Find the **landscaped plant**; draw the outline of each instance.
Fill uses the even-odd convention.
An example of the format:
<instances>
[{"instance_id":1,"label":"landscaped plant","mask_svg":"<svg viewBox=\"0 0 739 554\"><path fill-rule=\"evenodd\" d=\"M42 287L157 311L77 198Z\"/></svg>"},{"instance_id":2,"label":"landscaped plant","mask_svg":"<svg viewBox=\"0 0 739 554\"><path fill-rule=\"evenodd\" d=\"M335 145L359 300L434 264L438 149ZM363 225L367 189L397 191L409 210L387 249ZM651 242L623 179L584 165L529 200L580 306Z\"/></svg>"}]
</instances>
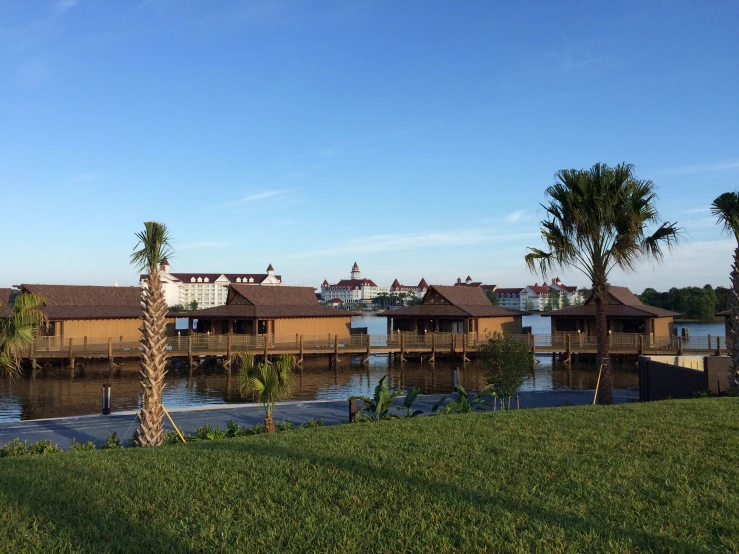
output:
<instances>
[{"instance_id":1,"label":"landscaped plant","mask_svg":"<svg viewBox=\"0 0 739 554\"><path fill-rule=\"evenodd\" d=\"M4 373L8 377L18 377L21 371L21 364L20 353L26 351L33 340L35 328L45 323L46 319L40 308L45 300L39 295L26 293L16 296L11 306L13 312L9 318L0 318L0 374ZM5 308L0 301L0 309Z\"/></svg>"},{"instance_id":2,"label":"landscaped plant","mask_svg":"<svg viewBox=\"0 0 739 554\"><path fill-rule=\"evenodd\" d=\"M194 437L199 440L215 440L219 439L226 438L227 432L220 429L217 425L215 429L208 423L203 425L196 428L194 433Z\"/></svg>"},{"instance_id":3,"label":"landscaped plant","mask_svg":"<svg viewBox=\"0 0 739 554\"><path fill-rule=\"evenodd\" d=\"M101 449L115 449L124 448L116 432L112 431L109 435L105 442L101 445Z\"/></svg>"},{"instance_id":4,"label":"landscaped plant","mask_svg":"<svg viewBox=\"0 0 739 554\"><path fill-rule=\"evenodd\" d=\"M85 443L78 443L76 439L77 438L73 438L70 447L70 451L74 452L87 451L93 451L98 449L93 441L89 441Z\"/></svg>"},{"instance_id":5,"label":"landscaped plant","mask_svg":"<svg viewBox=\"0 0 739 554\"><path fill-rule=\"evenodd\" d=\"M486 378L493 392L504 403L507 398L510 406L510 398L516 396L520 388L528 377L533 361L532 355L527 344L510 335L497 334L478 349L479 357L487 372Z\"/></svg>"},{"instance_id":6,"label":"landscaped plant","mask_svg":"<svg viewBox=\"0 0 739 554\"><path fill-rule=\"evenodd\" d=\"M469 413L477 411L483 411L488 407L495 407L484 397L493 395L492 386L488 385L480 391L470 400L469 395L461 385L456 385L457 398L442 407L443 404L447 397L442 397L432 408L433 413L444 415L462 413Z\"/></svg>"},{"instance_id":7,"label":"landscaped plant","mask_svg":"<svg viewBox=\"0 0 739 554\"><path fill-rule=\"evenodd\" d=\"M739 192L727 192L715 199L711 207L712 214L718 219L718 223L723 225L727 233L734 235L738 244L734 251L734 257L731 269L730 276L732 285L729 296L729 307L730 313L727 319L728 325L727 342L731 343L731 353L732 361L729 378L732 388L739 389Z\"/></svg>"},{"instance_id":8,"label":"landscaped plant","mask_svg":"<svg viewBox=\"0 0 739 554\"><path fill-rule=\"evenodd\" d=\"M388 375L384 375L380 380L374 391L373 397L363 396L352 397L362 401L362 406L356 418L357 422L372 421L376 421L398 418L398 414L390 413L390 409L393 404L393 399L401 395L401 391L392 391L385 383Z\"/></svg>"},{"instance_id":9,"label":"landscaped plant","mask_svg":"<svg viewBox=\"0 0 739 554\"><path fill-rule=\"evenodd\" d=\"M596 323L597 357L604 362L599 392L601 403L613 404L611 370L608 359L609 345L606 313L608 297L608 276L614 268L632 272L641 259L661 260L663 256L662 246L670 248L677 243L680 230L674 223L661 222L655 205L656 195L652 181L636 179L632 165L624 163L612 168L604 164L596 164L588 170L562 170L556 173L557 182L545 190L550 200L544 208L548 218L541 222L541 234L547 250L530 248L524 260L531 271L539 270L544 276L555 268L575 268L588 277L592 284Z\"/></svg>"},{"instance_id":10,"label":"landscaped plant","mask_svg":"<svg viewBox=\"0 0 739 554\"><path fill-rule=\"evenodd\" d=\"M266 363L258 363L249 370L247 355L241 353L240 358L241 369L240 378L241 382L240 391L242 395L250 397L265 408L265 419L264 423L265 433L274 432L275 428L272 415L276 402L289 396L291 388L292 376L293 357L288 355L281 355L274 364Z\"/></svg>"},{"instance_id":11,"label":"landscaped plant","mask_svg":"<svg viewBox=\"0 0 739 554\"><path fill-rule=\"evenodd\" d=\"M170 237L165 225L157 222L144 222L145 230L136 234L138 242L131 257L131 263L140 270L147 271L145 286L142 287L142 322L141 333L142 359L142 380L143 398L139 418L140 422L136 439L139 446L160 446L163 442L163 422L164 414L162 402L166 361L166 341L167 307L159 271L160 265L172 253L169 243Z\"/></svg>"},{"instance_id":12,"label":"landscaped plant","mask_svg":"<svg viewBox=\"0 0 739 554\"><path fill-rule=\"evenodd\" d=\"M403 405L397 407L398 410L402 410L404 414L404 417L409 418L416 417L422 414L424 412L421 410L413 410L413 405L417 397L420 392L420 388L415 386L411 386L406 392L405 396L403 400Z\"/></svg>"},{"instance_id":13,"label":"landscaped plant","mask_svg":"<svg viewBox=\"0 0 739 554\"><path fill-rule=\"evenodd\" d=\"M27 441L22 442L16 438L4 445L0 450L0 458L30 455L43 455L51 453L60 453L65 452L49 440L41 440L33 444L29 445Z\"/></svg>"}]
</instances>

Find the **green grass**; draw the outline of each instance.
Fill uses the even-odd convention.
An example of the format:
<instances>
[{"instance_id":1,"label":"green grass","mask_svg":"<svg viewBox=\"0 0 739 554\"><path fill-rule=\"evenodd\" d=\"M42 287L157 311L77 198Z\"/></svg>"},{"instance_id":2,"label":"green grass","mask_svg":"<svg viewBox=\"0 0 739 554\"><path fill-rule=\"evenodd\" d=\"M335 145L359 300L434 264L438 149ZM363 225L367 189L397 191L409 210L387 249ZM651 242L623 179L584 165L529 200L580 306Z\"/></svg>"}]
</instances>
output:
<instances>
[{"instance_id":1,"label":"green grass","mask_svg":"<svg viewBox=\"0 0 739 554\"><path fill-rule=\"evenodd\" d=\"M603 407L595 406L433 417L314 429L150 449L79 452L0 460L0 552L142 552L237 551L438 552L474 551L529 552L710 552L739 550L739 398L716 398Z\"/></svg>"}]
</instances>

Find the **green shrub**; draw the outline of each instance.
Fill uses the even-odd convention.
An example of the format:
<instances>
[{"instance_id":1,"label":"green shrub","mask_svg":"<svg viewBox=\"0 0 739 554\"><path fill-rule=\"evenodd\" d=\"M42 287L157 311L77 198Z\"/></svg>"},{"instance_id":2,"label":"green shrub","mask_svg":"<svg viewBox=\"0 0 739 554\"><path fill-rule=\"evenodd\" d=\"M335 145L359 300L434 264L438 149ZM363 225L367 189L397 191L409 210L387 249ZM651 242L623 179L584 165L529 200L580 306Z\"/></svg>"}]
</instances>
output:
<instances>
[{"instance_id":1,"label":"green shrub","mask_svg":"<svg viewBox=\"0 0 739 554\"><path fill-rule=\"evenodd\" d=\"M27 441L20 442L20 440L16 438L9 442L4 445L0 451L0 458L5 457L13 457L17 456L26 455L29 453L29 449Z\"/></svg>"},{"instance_id":2,"label":"green shrub","mask_svg":"<svg viewBox=\"0 0 739 554\"><path fill-rule=\"evenodd\" d=\"M78 443L75 437L73 439L70 447L70 451L74 452L89 451L93 451L97 450L95 443L91 441L84 443Z\"/></svg>"},{"instance_id":3,"label":"green shrub","mask_svg":"<svg viewBox=\"0 0 739 554\"><path fill-rule=\"evenodd\" d=\"M291 420L287 419L289 420L281 420L277 422L275 427L277 431L284 431L293 430L295 427Z\"/></svg>"},{"instance_id":4,"label":"green shrub","mask_svg":"<svg viewBox=\"0 0 739 554\"><path fill-rule=\"evenodd\" d=\"M364 422L371 421L378 422L382 420L386 420L398 418L398 415L389 412L393 399L402 394L400 391L391 391L389 386L384 383L388 375L384 375L380 380L375 388L373 397L363 396L356 396L351 398L356 398L362 401L362 406L356 418L356 422Z\"/></svg>"},{"instance_id":5,"label":"green shrub","mask_svg":"<svg viewBox=\"0 0 739 554\"><path fill-rule=\"evenodd\" d=\"M58 445L53 445L50 440L41 440L29 446L29 455L43 455L47 454L60 453L64 452L63 449L59 448Z\"/></svg>"},{"instance_id":6,"label":"green shrub","mask_svg":"<svg viewBox=\"0 0 739 554\"><path fill-rule=\"evenodd\" d=\"M312 428L324 426L324 422L323 418L315 418L314 416L314 418L308 421L307 421L300 426L303 428Z\"/></svg>"},{"instance_id":7,"label":"green shrub","mask_svg":"<svg viewBox=\"0 0 739 554\"><path fill-rule=\"evenodd\" d=\"M109 435L105 442L101 445L101 449L115 449L124 448L116 432L112 431Z\"/></svg>"},{"instance_id":8,"label":"green shrub","mask_svg":"<svg viewBox=\"0 0 739 554\"><path fill-rule=\"evenodd\" d=\"M532 355L527 344L510 335L497 334L479 348L479 358L487 371L486 379L491 387L492 392L502 399L513 397L517 395L520 388L528 377L533 361Z\"/></svg>"},{"instance_id":9,"label":"green shrub","mask_svg":"<svg viewBox=\"0 0 739 554\"><path fill-rule=\"evenodd\" d=\"M483 397L492 395L492 385L488 385L480 391L470 400L467 391L460 385L456 385L457 399L450 401L445 407L441 407L447 397L442 397L432 408L432 412L439 415L444 415L462 413L470 413L478 411L482 411L489 407L495 407Z\"/></svg>"},{"instance_id":10,"label":"green shrub","mask_svg":"<svg viewBox=\"0 0 739 554\"><path fill-rule=\"evenodd\" d=\"M217 425L215 429L208 423L196 428L194 434L194 438L201 440L215 440L222 439L227 437L226 431L221 430Z\"/></svg>"}]
</instances>

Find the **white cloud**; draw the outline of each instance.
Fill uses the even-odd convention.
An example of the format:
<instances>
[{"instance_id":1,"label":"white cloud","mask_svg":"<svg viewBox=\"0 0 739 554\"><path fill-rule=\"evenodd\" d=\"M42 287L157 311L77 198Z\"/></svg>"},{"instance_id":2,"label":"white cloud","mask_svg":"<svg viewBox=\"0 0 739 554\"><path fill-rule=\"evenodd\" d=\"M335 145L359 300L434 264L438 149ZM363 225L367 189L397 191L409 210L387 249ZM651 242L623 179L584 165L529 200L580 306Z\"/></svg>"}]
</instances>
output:
<instances>
[{"instance_id":1,"label":"white cloud","mask_svg":"<svg viewBox=\"0 0 739 554\"><path fill-rule=\"evenodd\" d=\"M514 223L526 219L527 217L525 210L518 210L506 215L504 219L506 223Z\"/></svg>"},{"instance_id":2,"label":"white cloud","mask_svg":"<svg viewBox=\"0 0 739 554\"><path fill-rule=\"evenodd\" d=\"M58 9L62 11L65 11L72 8L77 5L78 1L79 0L59 0L57 3Z\"/></svg>"},{"instance_id":3,"label":"white cloud","mask_svg":"<svg viewBox=\"0 0 739 554\"><path fill-rule=\"evenodd\" d=\"M331 256L345 254L370 253L410 250L420 248L452 246L465 246L493 242L508 242L512 240L538 237L539 233L502 234L488 229L464 229L464 230L436 233L384 235L376 235L340 242L328 248L293 254L286 257L290 259L298 259Z\"/></svg>"}]
</instances>

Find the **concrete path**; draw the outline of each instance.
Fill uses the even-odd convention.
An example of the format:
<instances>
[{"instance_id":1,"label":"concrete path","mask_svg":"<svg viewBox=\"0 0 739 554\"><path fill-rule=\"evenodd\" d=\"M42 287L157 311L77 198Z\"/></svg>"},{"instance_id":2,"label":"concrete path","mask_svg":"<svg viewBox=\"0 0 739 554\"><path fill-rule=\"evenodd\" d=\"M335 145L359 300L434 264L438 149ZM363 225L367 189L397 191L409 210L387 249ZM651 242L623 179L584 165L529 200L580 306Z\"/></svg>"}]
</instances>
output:
<instances>
[{"instance_id":1,"label":"concrete path","mask_svg":"<svg viewBox=\"0 0 739 554\"><path fill-rule=\"evenodd\" d=\"M32 443L46 438L66 450L74 437L80 443L94 441L99 447L114 430L126 445L137 427L137 411L125 411L105 416L95 415L25 421L0 424L0 446L16 438ZM193 433L195 428L207 423L224 429L229 421L233 420L244 426L252 426L264 420L264 409L254 404L250 403L173 409L169 413L183 433ZM323 419L325 425L332 425L347 421L349 417L347 400L331 400L327 401L296 401L279 403L273 414L275 421L290 419L296 426L315 418ZM521 408L536 408L592 404L594 391L530 391L520 393ZM419 395L413 409L422 409L426 414L431 413L431 408L444 394ZM614 392L615 403L623 403L639 397L637 391L619 390ZM165 417L165 428L172 431L172 427ZM402 398L395 400L402 405Z\"/></svg>"}]
</instances>

